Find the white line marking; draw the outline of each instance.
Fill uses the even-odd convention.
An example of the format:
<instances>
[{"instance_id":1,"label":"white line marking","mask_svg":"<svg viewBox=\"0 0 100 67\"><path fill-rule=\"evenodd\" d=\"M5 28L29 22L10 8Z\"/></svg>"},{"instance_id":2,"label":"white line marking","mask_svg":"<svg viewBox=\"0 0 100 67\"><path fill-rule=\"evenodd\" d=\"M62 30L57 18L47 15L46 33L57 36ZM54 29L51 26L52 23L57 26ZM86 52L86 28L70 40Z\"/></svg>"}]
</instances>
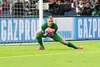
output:
<instances>
[{"instance_id":1,"label":"white line marking","mask_svg":"<svg viewBox=\"0 0 100 67\"><path fill-rule=\"evenodd\" d=\"M1 58L15 58L28 57L41 56L47 56L58 55L71 54L72 54L85 53L95 53L93 52L98 53L100 53L100 51L89 51L85 52L81 51L82 52L70 52L62 53L58 53L46 54L38 54L26 55L13 56L8 56L0 57Z\"/></svg>"}]
</instances>

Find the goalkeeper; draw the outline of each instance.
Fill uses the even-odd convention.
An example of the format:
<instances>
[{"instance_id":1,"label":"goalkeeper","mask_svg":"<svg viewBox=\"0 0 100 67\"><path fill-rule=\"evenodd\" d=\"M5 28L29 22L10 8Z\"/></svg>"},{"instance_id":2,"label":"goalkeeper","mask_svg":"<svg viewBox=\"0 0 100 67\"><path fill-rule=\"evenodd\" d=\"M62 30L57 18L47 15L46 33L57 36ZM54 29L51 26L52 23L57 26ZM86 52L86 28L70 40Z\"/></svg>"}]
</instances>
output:
<instances>
[{"instance_id":1,"label":"goalkeeper","mask_svg":"<svg viewBox=\"0 0 100 67\"><path fill-rule=\"evenodd\" d=\"M69 47L71 47L75 49L83 49L83 47L81 46L76 46L71 43L72 42L67 42L61 37L63 36L60 36L57 32L58 26L54 23L53 22L53 17L51 16L49 16L47 22L43 23L42 27L41 25L41 30L39 31L37 31L36 36L37 40L40 45L41 46L37 49L40 50L44 50L45 49L42 41L42 37L49 37L53 39L54 41L58 41L63 44Z\"/></svg>"}]
</instances>

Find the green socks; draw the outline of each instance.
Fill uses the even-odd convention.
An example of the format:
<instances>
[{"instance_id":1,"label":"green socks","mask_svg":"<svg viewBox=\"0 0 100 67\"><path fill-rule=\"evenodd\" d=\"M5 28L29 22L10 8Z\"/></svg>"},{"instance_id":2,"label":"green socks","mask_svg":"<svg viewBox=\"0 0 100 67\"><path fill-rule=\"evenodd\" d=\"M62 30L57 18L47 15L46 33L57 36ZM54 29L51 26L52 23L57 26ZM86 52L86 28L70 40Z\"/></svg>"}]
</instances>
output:
<instances>
[{"instance_id":1,"label":"green socks","mask_svg":"<svg viewBox=\"0 0 100 67\"><path fill-rule=\"evenodd\" d=\"M68 42L65 44L69 47L73 47L71 48L77 49L77 47L70 42Z\"/></svg>"},{"instance_id":2,"label":"green socks","mask_svg":"<svg viewBox=\"0 0 100 67\"><path fill-rule=\"evenodd\" d=\"M41 47L42 45L43 47L42 37L39 35L38 34L36 38L37 40Z\"/></svg>"}]
</instances>

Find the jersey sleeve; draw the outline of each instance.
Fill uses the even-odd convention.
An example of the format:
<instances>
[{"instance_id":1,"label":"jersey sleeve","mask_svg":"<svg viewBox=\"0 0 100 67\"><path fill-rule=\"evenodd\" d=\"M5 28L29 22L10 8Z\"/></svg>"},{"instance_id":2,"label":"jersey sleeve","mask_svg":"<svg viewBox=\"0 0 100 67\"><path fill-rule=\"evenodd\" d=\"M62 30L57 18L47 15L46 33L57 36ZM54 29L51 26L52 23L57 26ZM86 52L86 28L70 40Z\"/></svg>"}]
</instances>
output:
<instances>
[{"instance_id":1,"label":"jersey sleeve","mask_svg":"<svg viewBox=\"0 0 100 67\"><path fill-rule=\"evenodd\" d=\"M43 33L45 33L45 29L47 28L47 23L46 22L42 24L41 28Z\"/></svg>"},{"instance_id":2,"label":"jersey sleeve","mask_svg":"<svg viewBox=\"0 0 100 67\"><path fill-rule=\"evenodd\" d=\"M55 29L55 32L53 33L56 33L58 29L57 23L56 25L55 23L53 29Z\"/></svg>"}]
</instances>

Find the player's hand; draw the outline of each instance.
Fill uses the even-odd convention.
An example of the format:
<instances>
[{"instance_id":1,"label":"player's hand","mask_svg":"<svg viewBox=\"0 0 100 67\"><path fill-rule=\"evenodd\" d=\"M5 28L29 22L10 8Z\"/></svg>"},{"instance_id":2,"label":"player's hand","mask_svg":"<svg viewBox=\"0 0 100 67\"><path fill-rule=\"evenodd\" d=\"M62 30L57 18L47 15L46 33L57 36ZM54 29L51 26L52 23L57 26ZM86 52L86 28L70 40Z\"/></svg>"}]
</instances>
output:
<instances>
[{"instance_id":1,"label":"player's hand","mask_svg":"<svg viewBox=\"0 0 100 67\"><path fill-rule=\"evenodd\" d=\"M44 36L48 36L51 37L55 34L53 32L51 33L45 33Z\"/></svg>"},{"instance_id":2,"label":"player's hand","mask_svg":"<svg viewBox=\"0 0 100 67\"><path fill-rule=\"evenodd\" d=\"M48 30L50 32L55 32L55 29L49 28L45 29Z\"/></svg>"},{"instance_id":3,"label":"player's hand","mask_svg":"<svg viewBox=\"0 0 100 67\"><path fill-rule=\"evenodd\" d=\"M50 37L54 36L54 33L52 33L50 34L46 35Z\"/></svg>"},{"instance_id":4,"label":"player's hand","mask_svg":"<svg viewBox=\"0 0 100 67\"><path fill-rule=\"evenodd\" d=\"M47 28L45 31L44 37L45 36L53 36L54 34L54 29L50 28Z\"/></svg>"}]
</instances>

